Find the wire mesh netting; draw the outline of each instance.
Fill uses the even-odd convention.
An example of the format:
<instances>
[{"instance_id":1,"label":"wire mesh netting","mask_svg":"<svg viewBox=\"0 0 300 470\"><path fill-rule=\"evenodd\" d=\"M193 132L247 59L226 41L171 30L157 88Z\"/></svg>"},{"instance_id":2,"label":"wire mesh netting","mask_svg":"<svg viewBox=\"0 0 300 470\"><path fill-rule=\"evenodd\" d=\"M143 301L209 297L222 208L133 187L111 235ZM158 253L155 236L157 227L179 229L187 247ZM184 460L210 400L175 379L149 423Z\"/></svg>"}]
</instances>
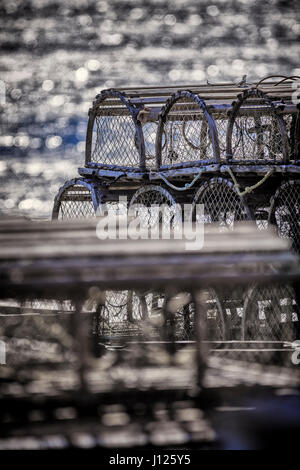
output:
<instances>
[{"instance_id":1,"label":"wire mesh netting","mask_svg":"<svg viewBox=\"0 0 300 470\"><path fill-rule=\"evenodd\" d=\"M292 355L297 347L297 338L299 338L300 326L299 303L293 286L289 284L278 283L265 285L258 284L246 287L237 287L229 289L217 289L219 308L223 315L225 327L224 335L217 337L209 337L207 345L209 357L217 357L223 360L230 360L232 364L243 363L245 368L248 364L254 367L260 365L265 367L261 372L268 374L276 364L289 368L293 368Z\"/></svg>"},{"instance_id":2,"label":"wire mesh netting","mask_svg":"<svg viewBox=\"0 0 300 470\"><path fill-rule=\"evenodd\" d=\"M292 249L299 253L300 253L300 181L294 180L289 180L281 185L274 196L271 208L270 219L271 223L275 223L277 226L279 237L290 239L292 244Z\"/></svg>"},{"instance_id":3,"label":"wire mesh netting","mask_svg":"<svg viewBox=\"0 0 300 470\"><path fill-rule=\"evenodd\" d=\"M202 329L202 340L212 341L219 340L225 340L225 324L223 310L217 292L213 289L205 289L202 293L204 301L204 308L201 315L202 317L201 325ZM195 340L195 304L189 293L180 293L169 300L169 304L167 306L168 311L175 316L176 322L175 336L177 340Z\"/></svg>"},{"instance_id":4,"label":"wire mesh netting","mask_svg":"<svg viewBox=\"0 0 300 470\"><path fill-rule=\"evenodd\" d=\"M218 307L223 323L223 332L222 337L216 339L222 339L226 341L241 340L241 335L242 321L244 308L245 288L236 286L234 289L230 289L216 288L216 299L218 303Z\"/></svg>"},{"instance_id":5,"label":"wire mesh netting","mask_svg":"<svg viewBox=\"0 0 300 470\"><path fill-rule=\"evenodd\" d=\"M269 340L294 341L297 337L297 332L299 332L299 324L300 320L299 313L299 307L297 304L295 293L292 287L288 285L275 285L273 286L255 286L249 289L245 298L243 320L243 328L242 335L244 340Z\"/></svg>"},{"instance_id":6,"label":"wire mesh netting","mask_svg":"<svg viewBox=\"0 0 300 470\"><path fill-rule=\"evenodd\" d=\"M254 216L258 230L266 230L268 227L269 210L270 210L269 204L257 204L253 212L254 212Z\"/></svg>"},{"instance_id":7,"label":"wire mesh netting","mask_svg":"<svg viewBox=\"0 0 300 470\"><path fill-rule=\"evenodd\" d=\"M248 214L246 205L242 198L237 194L232 183L222 178L212 178L212 179L202 184L195 195L192 208L192 219L197 223L202 223L206 224L217 223L221 230L233 229L236 222L248 219Z\"/></svg>"},{"instance_id":8,"label":"wire mesh netting","mask_svg":"<svg viewBox=\"0 0 300 470\"><path fill-rule=\"evenodd\" d=\"M116 340L123 341L138 337L147 340L173 339L175 341L188 341L195 340L195 307L191 295L187 292L168 295L154 291L129 291L110 291L102 292L103 302L95 306L93 333L102 340ZM225 327L223 311L217 295L213 288L206 291L206 301L207 311L204 317L204 339L209 340L225 339Z\"/></svg>"},{"instance_id":9,"label":"wire mesh netting","mask_svg":"<svg viewBox=\"0 0 300 470\"><path fill-rule=\"evenodd\" d=\"M55 205L54 211L54 215L59 219L63 219L86 218L95 217L96 213L94 205L92 198L91 191L88 187L79 184L75 184L68 187L63 191Z\"/></svg>"},{"instance_id":10,"label":"wire mesh netting","mask_svg":"<svg viewBox=\"0 0 300 470\"><path fill-rule=\"evenodd\" d=\"M210 130L208 122L203 112L198 104L190 98L179 98L173 105L167 115L163 128L165 139L163 139L161 149L161 163L164 165L189 161L196 161L201 159L206 160L214 158L213 147L211 141Z\"/></svg>"},{"instance_id":11,"label":"wire mesh netting","mask_svg":"<svg viewBox=\"0 0 300 470\"><path fill-rule=\"evenodd\" d=\"M296 116L293 114L284 114L282 117L284 122L287 135L288 142L290 151L290 155L292 159L294 158L295 150L295 134Z\"/></svg>"},{"instance_id":12,"label":"wire mesh netting","mask_svg":"<svg viewBox=\"0 0 300 470\"><path fill-rule=\"evenodd\" d=\"M217 288L209 288L201 291L202 303L199 311L201 331L201 341L207 342L207 353L229 356L233 359L270 364L276 363L277 357L282 355L282 347L290 348L299 335L300 327L300 311L295 291L290 284L271 284L227 289ZM88 299L81 305L80 324L87 322L90 338L98 351L104 348L124 348L137 342L140 348L154 341L167 348L173 344L170 351L179 351L184 344L197 341L195 317L196 309L193 295L188 292L175 292L171 294L166 292L127 290L102 291L94 287L89 290ZM69 301L63 301L30 299L18 305L9 300L6 304L2 302L0 320L1 338L6 341L8 357L11 365L17 366L35 361L39 364L60 364L74 362L74 323L75 305ZM147 362L147 348L142 359ZM154 360L151 348L150 357ZM128 350L125 355L128 360Z\"/></svg>"},{"instance_id":13,"label":"wire mesh netting","mask_svg":"<svg viewBox=\"0 0 300 470\"><path fill-rule=\"evenodd\" d=\"M155 337L155 326L159 320L157 316L163 300L160 295L154 292L147 292L127 290L128 291L107 291L103 292L103 303L97 306L94 318L94 326L93 330L94 334L103 340L108 338L116 340L116 339L135 338L140 336L149 337Z\"/></svg>"},{"instance_id":14,"label":"wire mesh netting","mask_svg":"<svg viewBox=\"0 0 300 470\"><path fill-rule=\"evenodd\" d=\"M218 142L219 142L220 156L221 158L225 158L226 152L226 141L228 122L228 115L226 111L224 112L213 112L212 115L214 119L217 130ZM237 131L235 127L233 132Z\"/></svg>"},{"instance_id":15,"label":"wire mesh netting","mask_svg":"<svg viewBox=\"0 0 300 470\"><path fill-rule=\"evenodd\" d=\"M233 122L232 133L230 137L231 143L231 150L232 160L241 161L250 160L257 161L264 160L276 162L282 161L284 157L283 144L283 132L286 132L285 125L283 118L275 114L271 105L266 104L258 106L251 104L251 100L246 99L240 108Z\"/></svg>"},{"instance_id":16,"label":"wire mesh netting","mask_svg":"<svg viewBox=\"0 0 300 470\"><path fill-rule=\"evenodd\" d=\"M139 155L137 141L136 128L132 116L127 108L121 101L116 98L117 102L116 109L113 108L109 101L103 100L97 110L97 114L95 118L92 139L92 149L89 161L93 163L121 166L137 167L139 164Z\"/></svg>"},{"instance_id":17,"label":"wire mesh netting","mask_svg":"<svg viewBox=\"0 0 300 470\"><path fill-rule=\"evenodd\" d=\"M145 144L145 148L146 166L149 167L155 167L156 163L156 138L158 127L157 122L150 122L152 121L144 123L142 128L143 132L144 140ZM166 137L164 132L162 138L162 149L164 149L166 145Z\"/></svg>"},{"instance_id":18,"label":"wire mesh netting","mask_svg":"<svg viewBox=\"0 0 300 470\"><path fill-rule=\"evenodd\" d=\"M172 229L182 222L181 221L182 216L180 207L176 202L174 198L166 189L161 186L150 185L141 187L133 196L129 205L129 215L137 217L140 223L141 228L147 229L149 228L158 229L161 227L165 229L169 228Z\"/></svg>"}]
</instances>

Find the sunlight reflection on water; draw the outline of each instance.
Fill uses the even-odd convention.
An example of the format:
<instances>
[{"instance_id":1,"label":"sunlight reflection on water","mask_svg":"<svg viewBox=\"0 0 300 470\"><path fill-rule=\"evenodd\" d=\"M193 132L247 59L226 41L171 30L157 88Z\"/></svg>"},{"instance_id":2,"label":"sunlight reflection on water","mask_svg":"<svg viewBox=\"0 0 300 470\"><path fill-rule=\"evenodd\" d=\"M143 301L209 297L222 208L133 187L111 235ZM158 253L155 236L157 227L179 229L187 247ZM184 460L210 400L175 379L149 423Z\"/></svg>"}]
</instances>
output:
<instances>
[{"instance_id":1,"label":"sunlight reflection on water","mask_svg":"<svg viewBox=\"0 0 300 470\"><path fill-rule=\"evenodd\" d=\"M100 89L123 85L192 83L236 80L247 72L250 81L269 73L299 74L300 4L292 1L268 0L261 2L250 0L189 0L117 0L85 1L65 0L60 6L53 0L2 0L0 8L0 39L2 46L0 54L0 79L6 84L6 101L1 110L0 152L1 156L0 176L1 180L0 211L22 213L32 216L50 217L54 194L65 179L76 175L77 167L83 165L85 132L88 107Z\"/></svg>"}]
</instances>

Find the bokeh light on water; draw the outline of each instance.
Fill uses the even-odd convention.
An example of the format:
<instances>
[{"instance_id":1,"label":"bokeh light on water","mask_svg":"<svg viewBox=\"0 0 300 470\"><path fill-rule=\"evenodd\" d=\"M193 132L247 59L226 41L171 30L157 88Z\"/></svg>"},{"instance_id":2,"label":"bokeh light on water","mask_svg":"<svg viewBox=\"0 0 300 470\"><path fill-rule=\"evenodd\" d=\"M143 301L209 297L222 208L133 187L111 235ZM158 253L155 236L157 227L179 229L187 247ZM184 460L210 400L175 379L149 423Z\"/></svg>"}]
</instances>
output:
<instances>
[{"instance_id":1,"label":"bokeh light on water","mask_svg":"<svg viewBox=\"0 0 300 470\"><path fill-rule=\"evenodd\" d=\"M125 0L77 0L66 0L60 3L49 0L2 0L0 7L0 78L6 85L5 104L1 100L0 149L1 154L0 169L1 186L0 195L0 208L2 212L27 214L31 217L50 217L53 198L59 186L67 179L76 175L77 167L84 163L84 146L87 112L94 97L101 89L122 85L200 83L235 80L247 73L249 82L270 73L300 74L299 51L300 25L300 3L293 1L267 0L263 2L252 0Z\"/></svg>"}]
</instances>

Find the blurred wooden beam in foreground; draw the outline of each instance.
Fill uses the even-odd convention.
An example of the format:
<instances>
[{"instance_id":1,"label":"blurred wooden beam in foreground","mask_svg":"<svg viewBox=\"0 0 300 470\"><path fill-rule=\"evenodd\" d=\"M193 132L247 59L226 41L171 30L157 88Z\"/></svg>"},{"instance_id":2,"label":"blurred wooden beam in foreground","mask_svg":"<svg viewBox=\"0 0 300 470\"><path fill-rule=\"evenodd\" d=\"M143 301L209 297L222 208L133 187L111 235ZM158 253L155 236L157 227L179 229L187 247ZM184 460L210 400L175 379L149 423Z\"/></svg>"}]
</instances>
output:
<instances>
[{"instance_id":1,"label":"blurred wooden beam in foreground","mask_svg":"<svg viewBox=\"0 0 300 470\"><path fill-rule=\"evenodd\" d=\"M21 296L30 293L38 296L64 298L72 294L84 294L87 288L96 285L101 289L152 288L164 290L168 286L193 289L205 285L218 284L247 283L251 281L259 281L268 282L274 280L291 281L300 278L299 258L289 251L288 242L277 237L272 230L258 230L254 225L242 223L234 232L229 231L221 233L217 226L205 231L203 249L197 250L186 250L186 239L179 240L115 239L99 240L96 235L97 221L43 222L34 223L29 221L4 219L0 223L0 276L1 280L0 297L5 299L8 295Z\"/></svg>"}]
</instances>

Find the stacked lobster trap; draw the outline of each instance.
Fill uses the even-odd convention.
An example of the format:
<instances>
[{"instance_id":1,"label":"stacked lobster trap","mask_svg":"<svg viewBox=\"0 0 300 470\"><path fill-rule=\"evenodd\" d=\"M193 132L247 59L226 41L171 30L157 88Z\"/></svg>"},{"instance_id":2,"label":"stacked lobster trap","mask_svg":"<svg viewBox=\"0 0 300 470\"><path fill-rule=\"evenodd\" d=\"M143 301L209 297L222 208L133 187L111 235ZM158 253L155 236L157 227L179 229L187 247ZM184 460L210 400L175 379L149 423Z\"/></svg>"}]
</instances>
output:
<instances>
[{"instance_id":1,"label":"stacked lobster trap","mask_svg":"<svg viewBox=\"0 0 300 470\"><path fill-rule=\"evenodd\" d=\"M97 96L89 113L86 142L85 166L79 169L79 176L65 183L54 200L53 219L97 217L107 211L126 210L136 205L142 226L150 228L161 221L150 209L154 205L169 207L173 227L183 216L196 223L217 224L222 231L233 230L237 221L253 220L260 231L274 224L280 237L290 239L292 249L300 254L300 108L294 98L299 77L269 76L256 83L201 85L174 87L123 88L104 90ZM294 289L289 285L267 290L254 285L245 291L232 293L209 290L207 300L208 339L295 340L295 324L299 332L299 317L298 302ZM158 314L165 300L153 293L108 292L95 325L97 333L119 334L123 329L136 330L141 319ZM191 302L179 301L175 313L178 339L193 339L193 308ZM189 204L188 215L181 209ZM197 207L201 204L204 209L199 215ZM289 321L291 328L280 328Z\"/></svg>"}]
</instances>

